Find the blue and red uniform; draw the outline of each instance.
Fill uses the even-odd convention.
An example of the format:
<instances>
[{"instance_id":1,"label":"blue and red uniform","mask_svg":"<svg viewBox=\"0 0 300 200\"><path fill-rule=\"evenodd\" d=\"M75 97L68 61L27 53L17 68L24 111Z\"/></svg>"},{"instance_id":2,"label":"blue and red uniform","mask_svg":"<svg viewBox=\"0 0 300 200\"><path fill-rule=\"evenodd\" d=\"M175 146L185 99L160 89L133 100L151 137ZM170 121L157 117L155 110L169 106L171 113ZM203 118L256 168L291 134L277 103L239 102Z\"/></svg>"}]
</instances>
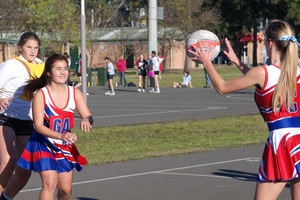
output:
<instances>
[{"instance_id":1,"label":"blue and red uniform","mask_svg":"<svg viewBox=\"0 0 300 200\"><path fill-rule=\"evenodd\" d=\"M80 155L74 143L71 144L71 145L61 140L50 138L38 133L34 130L25 149L19 159L17 163L20 167L37 172L41 171L50 170L54 170L58 172L58 173L71 171L75 167L78 171L82 170L82 165L88 164L87 163L86 159ZM53 101L47 87L41 88L44 98L45 105L44 118L44 125L52 130L63 134L70 131L70 130L74 125L74 113L76 108L75 93L75 88L68 86L68 101L67 105L63 108L58 108Z\"/></svg>"},{"instance_id":2,"label":"blue and red uniform","mask_svg":"<svg viewBox=\"0 0 300 200\"><path fill-rule=\"evenodd\" d=\"M300 109L299 111L300 101L299 97L300 91L300 71L298 67L296 78L297 82L297 87L295 93L294 105L295 109L294 110L288 109L284 104L277 113L274 113L272 106L272 96L281 74L280 68L274 65L267 66L263 66L266 73L266 79L262 90L256 89L255 98L256 103L264 119L267 123L269 128L269 134L262 157L262 159L258 174L258 181L287 181L295 178L299 178L300 170Z\"/></svg>"}]
</instances>

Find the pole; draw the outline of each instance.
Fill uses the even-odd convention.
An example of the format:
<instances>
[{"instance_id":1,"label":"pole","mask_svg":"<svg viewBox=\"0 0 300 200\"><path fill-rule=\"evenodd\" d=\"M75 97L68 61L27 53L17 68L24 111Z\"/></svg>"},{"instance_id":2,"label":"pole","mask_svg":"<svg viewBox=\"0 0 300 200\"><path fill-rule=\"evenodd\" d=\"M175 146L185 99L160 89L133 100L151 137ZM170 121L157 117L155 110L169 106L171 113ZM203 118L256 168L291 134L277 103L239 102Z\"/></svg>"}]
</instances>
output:
<instances>
[{"instance_id":1,"label":"pole","mask_svg":"<svg viewBox=\"0 0 300 200\"><path fill-rule=\"evenodd\" d=\"M81 54L82 72L82 91L85 101L87 101L87 79L86 75L87 70L86 55L86 26L85 9L85 0L81 0Z\"/></svg>"},{"instance_id":2,"label":"pole","mask_svg":"<svg viewBox=\"0 0 300 200\"><path fill-rule=\"evenodd\" d=\"M148 54L152 54L150 53L154 50L157 54L157 0L148 0L148 4L149 6L148 10L149 14L148 29Z\"/></svg>"}]
</instances>

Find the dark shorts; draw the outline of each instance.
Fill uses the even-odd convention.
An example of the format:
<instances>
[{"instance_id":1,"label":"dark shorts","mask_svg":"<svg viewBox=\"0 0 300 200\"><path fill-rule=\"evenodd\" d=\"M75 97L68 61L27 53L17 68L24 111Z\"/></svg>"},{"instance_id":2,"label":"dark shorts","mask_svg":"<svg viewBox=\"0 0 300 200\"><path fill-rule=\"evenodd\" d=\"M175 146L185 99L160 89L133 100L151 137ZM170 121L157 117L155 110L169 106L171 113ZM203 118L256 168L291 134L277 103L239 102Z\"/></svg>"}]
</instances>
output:
<instances>
[{"instance_id":1,"label":"dark shorts","mask_svg":"<svg viewBox=\"0 0 300 200\"><path fill-rule=\"evenodd\" d=\"M154 75L159 75L159 71L154 71Z\"/></svg>"},{"instance_id":2,"label":"dark shorts","mask_svg":"<svg viewBox=\"0 0 300 200\"><path fill-rule=\"evenodd\" d=\"M31 135L31 134L33 130L33 124L32 120L21 120L9 117L2 114L0 114L0 125L5 126L7 126L13 129L14 130L16 135L19 136L27 136Z\"/></svg>"},{"instance_id":3,"label":"dark shorts","mask_svg":"<svg viewBox=\"0 0 300 200\"><path fill-rule=\"evenodd\" d=\"M114 75L109 75L108 74L107 79L113 79Z\"/></svg>"},{"instance_id":4,"label":"dark shorts","mask_svg":"<svg viewBox=\"0 0 300 200\"><path fill-rule=\"evenodd\" d=\"M82 76L82 73L77 73L77 76L80 77Z\"/></svg>"},{"instance_id":5,"label":"dark shorts","mask_svg":"<svg viewBox=\"0 0 300 200\"><path fill-rule=\"evenodd\" d=\"M138 75L145 76L147 76L147 74L146 70L139 70L139 71Z\"/></svg>"}]
</instances>

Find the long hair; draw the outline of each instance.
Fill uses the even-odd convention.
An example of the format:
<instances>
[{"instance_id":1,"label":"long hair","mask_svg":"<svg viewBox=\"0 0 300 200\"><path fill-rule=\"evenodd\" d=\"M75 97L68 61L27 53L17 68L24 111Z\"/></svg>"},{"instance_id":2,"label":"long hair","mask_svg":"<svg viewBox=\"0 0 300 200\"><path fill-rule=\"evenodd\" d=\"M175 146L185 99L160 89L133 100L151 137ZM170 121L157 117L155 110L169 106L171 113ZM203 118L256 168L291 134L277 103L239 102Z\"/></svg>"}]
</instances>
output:
<instances>
[{"instance_id":1,"label":"long hair","mask_svg":"<svg viewBox=\"0 0 300 200\"><path fill-rule=\"evenodd\" d=\"M276 45L277 49L280 53L281 57L280 58L281 64L280 69L281 67L281 72L279 80L273 94L272 99L272 106L275 113L285 104L288 110L290 109L295 110L294 103L296 88L296 82L298 58L298 46L296 42L284 40L279 40L280 37L285 36L295 36L295 33L291 26L286 22L279 20L273 20L268 26L265 33L267 40L272 40Z\"/></svg>"},{"instance_id":2,"label":"long hair","mask_svg":"<svg viewBox=\"0 0 300 200\"><path fill-rule=\"evenodd\" d=\"M64 61L67 63L68 63L66 58L63 55L59 54L53 54L52 56L48 57L45 63L45 68L41 76L40 77L29 81L27 85L24 88L24 92L26 97L30 100L32 100L34 94L37 90L42 88L49 84L51 80L51 77L47 74L50 73L51 73L51 71L55 62L60 61Z\"/></svg>"}]
</instances>

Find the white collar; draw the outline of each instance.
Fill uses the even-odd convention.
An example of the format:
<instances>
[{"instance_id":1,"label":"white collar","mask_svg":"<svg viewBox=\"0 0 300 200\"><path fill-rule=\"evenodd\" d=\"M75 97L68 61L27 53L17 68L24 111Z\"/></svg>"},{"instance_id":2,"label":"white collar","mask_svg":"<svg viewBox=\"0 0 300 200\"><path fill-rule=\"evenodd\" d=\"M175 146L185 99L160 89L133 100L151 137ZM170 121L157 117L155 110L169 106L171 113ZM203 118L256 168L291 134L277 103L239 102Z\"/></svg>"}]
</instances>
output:
<instances>
[{"instance_id":1,"label":"white collar","mask_svg":"<svg viewBox=\"0 0 300 200\"><path fill-rule=\"evenodd\" d=\"M43 61L38 58L35 58L34 61L39 64L41 64ZM27 62L28 62L21 54L19 57L22 61Z\"/></svg>"}]
</instances>

